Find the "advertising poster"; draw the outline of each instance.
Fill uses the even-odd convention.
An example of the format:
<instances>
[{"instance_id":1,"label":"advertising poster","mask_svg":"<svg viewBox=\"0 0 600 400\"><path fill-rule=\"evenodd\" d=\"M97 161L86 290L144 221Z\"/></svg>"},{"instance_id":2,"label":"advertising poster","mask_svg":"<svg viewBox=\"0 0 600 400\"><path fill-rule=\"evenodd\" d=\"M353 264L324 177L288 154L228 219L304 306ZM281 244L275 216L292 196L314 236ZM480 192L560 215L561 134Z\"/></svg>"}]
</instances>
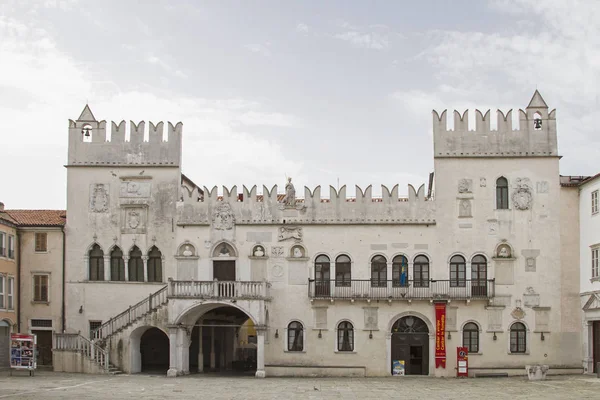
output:
<instances>
[{"instance_id":1,"label":"advertising poster","mask_svg":"<svg viewBox=\"0 0 600 400\"><path fill-rule=\"evenodd\" d=\"M394 360L393 363L392 375L395 376L404 376L405 374L405 361L403 360Z\"/></svg>"},{"instance_id":2,"label":"advertising poster","mask_svg":"<svg viewBox=\"0 0 600 400\"><path fill-rule=\"evenodd\" d=\"M11 334L10 347L10 366L14 369L20 369L33 370L37 367L36 358L36 336L27 334Z\"/></svg>"},{"instance_id":3,"label":"advertising poster","mask_svg":"<svg viewBox=\"0 0 600 400\"><path fill-rule=\"evenodd\" d=\"M446 319L446 303L435 303L436 327L436 347L435 360L436 368L440 367L445 368L446 366L446 352L445 341Z\"/></svg>"}]
</instances>

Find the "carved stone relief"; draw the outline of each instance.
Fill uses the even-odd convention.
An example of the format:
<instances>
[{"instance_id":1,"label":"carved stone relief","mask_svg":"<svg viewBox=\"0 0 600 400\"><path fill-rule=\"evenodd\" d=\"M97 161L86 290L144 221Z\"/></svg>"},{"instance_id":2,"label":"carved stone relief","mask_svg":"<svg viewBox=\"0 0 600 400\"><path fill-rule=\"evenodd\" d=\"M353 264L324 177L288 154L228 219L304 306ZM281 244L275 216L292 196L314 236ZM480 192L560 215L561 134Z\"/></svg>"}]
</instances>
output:
<instances>
[{"instance_id":1,"label":"carved stone relief","mask_svg":"<svg viewBox=\"0 0 600 400\"><path fill-rule=\"evenodd\" d=\"M213 212L212 225L213 229L218 230L229 230L233 229L235 222L235 216L230 204L226 202L220 202L215 208Z\"/></svg>"},{"instance_id":2,"label":"carved stone relief","mask_svg":"<svg viewBox=\"0 0 600 400\"><path fill-rule=\"evenodd\" d=\"M279 265L274 265L272 268L272 276L276 278L281 278L283 275L283 267Z\"/></svg>"},{"instance_id":3,"label":"carved stone relief","mask_svg":"<svg viewBox=\"0 0 600 400\"><path fill-rule=\"evenodd\" d=\"M253 250L252 255L255 257L265 257L266 255L264 247L260 245L258 245L253 248Z\"/></svg>"},{"instance_id":4,"label":"carved stone relief","mask_svg":"<svg viewBox=\"0 0 600 400\"><path fill-rule=\"evenodd\" d=\"M472 191L472 179L466 179L464 178L459 180L458 185L458 192L461 193L471 193Z\"/></svg>"},{"instance_id":5,"label":"carved stone relief","mask_svg":"<svg viewBox=\"0 0 600 400\"><path fill-rule=\"evenodd\" d=\"M537 193L548 193L549 189L549 182L545 181L539 181L536 183L537 189Z\"/></svg>"},{"instance_id":6,"label":"carved stone relief","mask_svg":"<svg viewBox=\"0 0 600 400\"><path fill-rule=\"evenodd\" d=\"M306 257L305 252L303 247L298 245L299 246L294 246L292 247L290 256L293 258L302 258Z\"/></svg>"},{"instance_id":7,"label":"carved stone relief","mask_svg":"<svg viewBox=\"0 0 600 400\"><path fill-rule=\"evenodd\" d=\"M523 298L524 306L529 308L538 307L540 304L540 295L536 293L533 287L529 286L526 290L526 293L523 294Z\"/></svg>"},{"instance_id":8,"label":"carved stone relief","mask_svg":"<svg viewBox=\"0 0 600 400\"><path fill-rule=\"evenodd\" d=\"M222 243L216 247L213 252L213 257L235 257L236 253L233 247L230 245L226 243Z\"/></svg>"},{"instance_id":9,"label":"carved stone relief","mask_svg":"<svg viewBox=\"0 0 600 400\"><path fill-rule=\"evenodd\" d=\"M502 244L498 246L497 250L496 257L501 258L511 258L512 256L512 252L510 246L507 244Z\"/></svg>"},{"instance_id":10,"label":"carved stone relief","mask_svg":"<svg viewBox=\"0 0 600 400\"><path fill-rule=\"evenodd\" d=\"M533 249L525 249L521 252L524 257L525 263L525 271L528 272L535 272L536 270L536 259L538 255L539 257L540 252L539 250Z\"/></svg>"},{"instance_id":11,"label":"carved stone relief","mask_svg":"<svg viewBox=\"0 0 600 400\"><path fill-rule=\"evenodd\" d=\"M529 178L517 178L515 182L514 189L512 196L512 200L515 208L519 210L527 210L531 208L533 200L532 187L531 183Z\"/></svg>"},{"instance_id":12,"label":"carved stone relief","mask_svg":"<svg viewBox=\"0 0 600 400\"><path fill-rule=\"evenodd\" d=\"M150 197L151 191L151 183L149 182L123 181L120 185L120 197L139 198Z\"/></svg>"},{"instance_id":13,"label":"carved stone relief","mask_svg":"<svg viewBox=\"0 0 600 400\"><path fill-rule=\"evenodd\" d=\"M496 235L498 232L498 221L496 220L488 220L488 234L491 235Z\"/></svg>"},{"instance_id":14,"label":"carved stone relief","mask_svg":"<svg viewBox=\"0 0 600 400\"><path fill-rule=\"evenodd\" d=\"M284 247L282 246L273 246L271 249L271 256L275 258L280 258L284 257L285 253L284 252Z\"/></svg>"},{"instance_id":15,"label":"carved stone relief","mask_svg":"<svg viewBox=\"0 0 600 400\"><path fill-rule=\"evenodd\" d=\"M467 199L461 199L459 205L459 217L472 217L472 210L471 201Z\"/></svg>"},{"instance_id":16,"label":"carved stone relief","mask_svg":"<svg viewBox=\"0 0 600 400\"><path fill-rule=\"evenodd\" d=\"M524 310L521 307L521 300L516 300L516 306L511 313L511 316L515 319L520 320L524 318L526 314Z\"/></svg>"},{"instance_id":17,"label":"carved stone relief","mask_svg":"<svg viewBox=\"0 0 600 400\"><path fill-rule=\"evenodd\" d=\"M365 330L378 330L378 307L363 307L364 311L364 322Z\"/></svg>"},{"instance_id":18,"label":"carved stone relief","mask_svg":"<svg viewBox=\"0 0 600 400\"><path fill-rule=\"evenodd\" d=\"M486 178L482 177L481 179L480 177L480 187L486 187L487 185L487 183Z\"/></svg>"},{"instance_id":19,"label":"carved stone relief","mask_svg":"<svg viewBox=\"0 0 600 400\"><path fill-rule=\"evenodd\" d=\"M109 207L109 184L92 184L90 190L90 212L102 213L107 212Z\"/></svg>"},{"instance_id":20,"label":"carved stone relief","mask_svg":"<svg viewBox=\"0 0 600 400\"><path fill-rule=\"evenodd\" d=\"M122 205L121 212L121 229L122 233L146 233L147 223L147 208L139 206L129 206L123 207Z\"/></svg>"},{"instance_id":21,"label":"carved stone relief","mask_svg":"<svg viewBox=\"0 0 600 400\"><path fill-rule=\"evenodd\" d=\"M302 227L294 226L283 226L279 228L279 232L278 241L284 241L289 239L293 239L296 241L301 241L303 237Z\"/></svg>"}]
</instances>

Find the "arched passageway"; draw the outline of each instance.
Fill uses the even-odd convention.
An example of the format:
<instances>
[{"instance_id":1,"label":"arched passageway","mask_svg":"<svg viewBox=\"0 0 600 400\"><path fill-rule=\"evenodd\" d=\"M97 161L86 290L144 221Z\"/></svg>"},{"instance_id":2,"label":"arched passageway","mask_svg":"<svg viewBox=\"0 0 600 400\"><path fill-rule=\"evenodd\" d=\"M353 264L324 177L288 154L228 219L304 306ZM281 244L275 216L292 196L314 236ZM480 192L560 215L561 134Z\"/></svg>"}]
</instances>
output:
<instances>
[{"instance_id":1,"label":"arched passageway","mask_svg":"<svg viewBox=\"0 0 600 400\"><path fill-rule=\"evenodd\" d=\"M392 334L391 347L392 364L389 368L393 368L394 361L404 361L405 375L429 375L429 330L425 321L413 315L409 315L399 319L393 324L391 334Z\"/></svg>"},{"instance_id":2,"label":"arched passageway","mask_svg":"<svg viewBox=\"0 0 600 400\"><path fill-rule=\"evenodd\" d=\"M230 306L222 306L208 311L198 318L192 331L190 348L189 349L190 371L246 374L255 374L257 362L257 334L252 321L247 314L237 308Z\"/></svg>"},{"instance_id":3,"label":"arched passageway","mask_svg":"<svg viewBox=\"0 0 600 400\"><path fill-rule=\"evenodd\" d=\"M162 330L153 327L145 331L142 335L140 341L141 365L141 371L165 374L169 368L169 338Z\"/></svg>"}]
</instances>

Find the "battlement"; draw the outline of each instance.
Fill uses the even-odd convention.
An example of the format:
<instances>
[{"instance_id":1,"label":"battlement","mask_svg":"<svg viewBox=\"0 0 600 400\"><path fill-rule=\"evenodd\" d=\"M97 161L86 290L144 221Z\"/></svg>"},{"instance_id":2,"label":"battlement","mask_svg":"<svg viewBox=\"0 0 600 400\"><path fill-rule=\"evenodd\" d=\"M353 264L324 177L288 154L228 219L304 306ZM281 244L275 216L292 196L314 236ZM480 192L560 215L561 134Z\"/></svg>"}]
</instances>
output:
<instances>
[{"instance_id":1,"label":"battlement","mask_svg":"<svg viewBox=\"0 0 600 400\"><path fill-rule=\"evenodd\" d=\"M468 109L461 114L454 110L454 125L452 130L447 129L447 109L440 114L433 109L434 158L460 157L558 157L555 109L548 113L548 107L537 89L525 111L519 108L519 128L513 127L512 115L513 109L504 114L501 110L497 110L497 129L492 131L490 121L490 109L484 113L475 109L475 129L469 129L468 119Z\"/></svg>"},{"instance_id":2,"label":"battlement","mask_svg":"<svg viewBox=\"0 0 600 400\"><path fill-rule=\"evenodd\" d=\"M75 166L79 165L92 166L112 165L117 166L162 166L177 167L181 166L182 140L182 123L173 124L168 121L166 141L164 137L164 122L155 123L149 121L147 142L145 138L146 121L142 121L138 123L130 122L129 140L126 140L126 122L122 121L119 123L111 122L110 136L107 134L106 121L97 121L87 104L79 118L74 121L69 119L69 137L68 166Z\"/></svg>"},{"instance_id":3,"label":"battlement","mask_svg":"<svg viewBox=\"0 0 600 400\"><path fill-rule=\"evenodd\" d=\"M237 185L231 188L223 187L223 194L219 196L216 185L211 189L204 187L201 195L198 187L191 190L183 186L180 200L177 205L179 225L209 225L213 212L219 204L228 203L231 207L237 224L266 224L289 223L316 224L430 224L435 223L435 201L425 198L425 186L422 184L417 191L412 185L408 185L408 197L398 197L398 185L393 186L391 190L382 184L382 198L373 198L371 184L364 190L356 185L356 197L346 197L346 185L338 189L329 186L329 198L321 198L321 185L312 190L304 186L304 198L296 198L291 205L285 203L284 195L278 193L276 184L270 189L263 185L263 195L257 194L257 185L249 189L243 185L242 193L238 193Z\"/></svg>"}]
</instances>

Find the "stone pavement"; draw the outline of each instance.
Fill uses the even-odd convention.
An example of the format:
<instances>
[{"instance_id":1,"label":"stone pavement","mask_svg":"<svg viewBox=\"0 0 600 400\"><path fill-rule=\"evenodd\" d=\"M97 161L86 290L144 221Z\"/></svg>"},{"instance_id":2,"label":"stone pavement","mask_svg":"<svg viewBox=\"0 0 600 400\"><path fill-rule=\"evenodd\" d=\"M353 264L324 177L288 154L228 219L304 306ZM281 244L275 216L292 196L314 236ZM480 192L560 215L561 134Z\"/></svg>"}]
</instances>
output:
<instances>
[{"instance_id":1,"label":"stone pavement","mask_svg":"<svg viewBox=\"0 0 600 400\"><path fill-rule=\"evenodd\" d=\"M32 378L20 371L9 377L5 370L0 375L0 399L138 399L321 399L428 399L432 400L445 399L530 399L600 399L600 379L590 376L556 376L542 382L529 382L524 377L510 378L447 379L423 377L355 378L275 378L259 379L248 377L230 377L195 375L172 379L163 376L141 375L121 375L117 376L56 373L39 371Z\"/></svg>"}]
</instances>

